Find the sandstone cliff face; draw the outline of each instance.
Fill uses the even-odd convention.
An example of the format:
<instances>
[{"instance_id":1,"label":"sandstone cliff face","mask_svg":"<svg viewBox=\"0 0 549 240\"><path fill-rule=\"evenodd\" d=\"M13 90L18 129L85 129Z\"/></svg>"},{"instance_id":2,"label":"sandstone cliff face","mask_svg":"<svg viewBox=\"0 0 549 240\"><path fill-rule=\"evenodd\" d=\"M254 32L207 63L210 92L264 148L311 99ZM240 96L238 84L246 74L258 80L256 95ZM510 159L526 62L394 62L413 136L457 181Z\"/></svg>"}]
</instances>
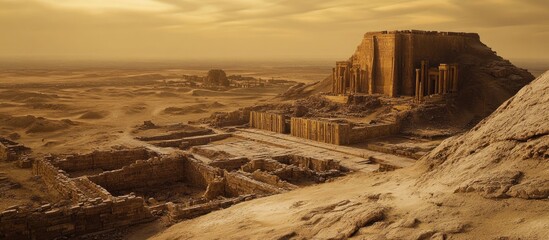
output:
<instances>
[{"instance_id":1,"label":"sandstone cliff face","mask_svg":"<svg viewBox=\"0 0 549 240\"><path fill-rule=\"evenodd\" d=\"M548 199L549 193L549 72L547 72L522 89L513 97L504 103L491 115L482 121L470 131L462 135L447 139L429 154L421 159L419 165L428 167L427 173L420 178L419 185L441 184L454 188L454 192L477 192L484 197L491 198L513 197L529 199Z\"/></svg>"}]
</instances>

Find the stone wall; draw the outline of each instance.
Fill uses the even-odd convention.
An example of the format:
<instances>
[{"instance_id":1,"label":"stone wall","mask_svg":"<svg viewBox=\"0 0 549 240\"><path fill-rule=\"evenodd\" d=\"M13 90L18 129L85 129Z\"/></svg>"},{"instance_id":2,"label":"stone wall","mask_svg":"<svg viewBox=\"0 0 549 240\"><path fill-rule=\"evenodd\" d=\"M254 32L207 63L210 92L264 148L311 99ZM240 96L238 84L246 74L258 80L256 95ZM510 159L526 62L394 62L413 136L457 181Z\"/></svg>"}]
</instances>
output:
<instances>
[{"instance_id":1,"label":"stone wall","mask_svg":"<svg viewBox=\"0 0 549 240\"><path fill-rule=\"evenodd\" d=\"M212 161L212 162L208 164L211 166L230 171L239 170L242 166L246 164L250 161L248 158L244 157L235 157L231 158L223 159Z\"/></svg>"},{"instance_id":2,"label":"stone wall","mask_svg":"<svg viewBox=\"0 0 549 240\"><path fill-rule=\"evenodd\" d=\"M268 195L277 194L285 191L284 189L251 179L237 172L230 172L224 171L224 175L226 183L225 190L226 194L230 196L236 196L249 194L253 194Z\"/></svg>"},{"instance_id":3,"label":"stone wall","mask_svg":"<svg viewBox=\"0 0 549 240\"><path fill-rule=\"evenodd\" d=\"M232 134L228 133L222 133L220 134L213 134L201 136L196 136L192 137L184 138L182 144L181 142L181 147L187 148L189 147L208 144L214 141L217 141L222 140L228 138L232 136Z\"/></svg>"},{"instance_id":4,"label":"stone wall","mask_svg":"<svg viewBox=\"0 0 549 240\"><path fill-rule=\"evenodd\" d=\"M334 121L322 120L299 118L291 118L291 135L297 137L303 138L316 141L333 144L340 145L349 144L345 136L348 136L351 126L346 123L341 123Z\"/></svg>"},{"instance_id":5,"label":"stone wall","mask_svg":"<svg viewBox=\"0 0 549 240\"><path fill-rule=\"evenodd\" d=\"M166 134L144 137L137 137L138 140L145 141L153 141L166 140L177 139L196 136L205 135L214 133L213 130L209 129L197 129L199 128L180 132L174 132Z\"/></svg>"},{"instance_id":6,"label":"stone wall","mask_svg":"<svg viewBox=\"0 0 549 240\"><path fill-rule=\"evenodd\" d=\"M47 187L60 193L61 197L73 201L67 206L60 208L52 208L49 204L37 209L14 207L0 213L0 239L52 239L63 236L69 238L87 233L103 231L148 221L154 220L152 213L158 209L167 207L157 206L147 207L143 198L132 195L113 196L108 192L144 187L154 187L177 182L185 182L205 190L204 196L195 201L191 200L183 204L168 204L170 218L175 220L195 217L252 198L284 192L294 185L281 181L275 176L269 177L265 174L256 174L256 178L271 181L274 185L254 180L250 173L240 172L230 172L205 164L189 155L183 154L176 154L171 156L155 157L148 160L140 160L116 170L107 171L97 175L74 178L69 178L66 172L58 168L51 163L49 158L37 160L33 167L34 174L41 176ZM238 165L243 164L243 158L237 161Z\"/></svg>"},{"instance_id":7,"label":"stone wall","mask_svg":"<svg viewBox=\"0 0 549 240\"><path fill-rule=\"evenodd\" d=\"M121 168L134 162L137 160L141 160L148 159L153 156L158 155L144 148L136 148L134 149L129 149L105 151L95 151L91 153L82 155L71 155L61 159L55 159L51 162L57 167L68 172L81 171L93 169L112 170Z\"/></svg>"},{"instance_id":8,"label":"stone wall","mask_svg":"<svg viewBox=\"0 0 549 240\"><path fill-rule=\"evenodd\" d=\"M212 134L187 137L179 139L165 140L159 141L149 142L150 144L161 147L171 147L185 149L193 146L202 145L208 144L214 141L222 140L232 136L231 134L225 133L219 134Z\"/></svg>"},{"instance_id":9,"label":"stone wall","mask_svg":"<svg viewBox=\"0 0 549 240\"><path fill-rule=\"evenodd\" d=\"M251 128L255 128L274 132L281 133L287 133L288 131L286 124L286 119L287 119L284 115L264 112L251 111L250 114L249 125Z\"/></svg>"},{"instance_id":10,"label":"stone wall","mask_svg":"<svg viewBox=\"0 0 549 240\"><path fill-rule=\"evenodd\" d=\"M156 157L149 160L139 160L134 163L117 170L107 171L93 176L89 176L90 180L112 192L115 191L125 190L134 188L158 186L162 184L175 182L184 180L184 171L185 163L183 158L172 158L168 157L160 158Z\"/></svg>"},{"instance_id":11,"label":"stone wall","mask_svg":"<svg viewBox=\"0 0 549 240\"><path fill-rule=\"evenodd\" d=\"M95 232L108 230L130 225L154 220L154 218L145 206L142 198L128 195L110 199L97 199L93 202L81 203L62 208L52 208L49 204L33 210L18 208L10 209L0 213L0 239L54 239L61 236L72 236Z\"/></svg>"},{"instance_id":12,"label":"stone wall","mask_svg":"<svg viewBox=\"0 0 549 240\"><path fill-rule=\"evenodd\" d=\"M64 171L60 170L47 161L42 159L36 161L33 165L33 174L41 177L48 189L58 192L61 196L74 202L81 202L87 200L88 198L87 194L83 191L66 175Z\"/></svg>"},{"instance_id":13,"label":"stone wall","mask_svg":"<svg viewBox=\"0 0 549 240\"><path fill-rule=\"evenodd\" d=\"M337 161L331 159L327 160L323 160L314 158L290 154L291 155L278 156L272 158L284 164L292 165L300 167L305 168L318 172L333 170L343 170Z\"/></svg>"},{"instance_id":14,"label":"stone wall","mask_svg":"<svg viewBox=\"0 0 549 240\"><path fill-rule=\"evenodd\" d=\"M193 158L185 157L185 161L183 163L183 168L179 175L182 175L184 180L189 183L191 183L196 186L200 186L205 188L217 178L215 177L223 176L223 172L222 170L205 164Z\"/></svg>"},{"instance_id":15,"label":"stone wall","mask_svg":"<svg viewBox=\"0 0 549 240\"><path fill-rule=\"evenodd\" d=\"M357 126L352 128L349 135L349 143L353 144L354 143L358 143L363 142L368 139L369 139L394 135L400 132L400 128L398 124L394 123L387 124L380 124L364 126Z\"/></svg>"},{"instance_id":16,"label":"stone wall","mask_svg":"<svg viewBox=\"0 0 549 240\"><path fill-rule=\"evenodd\" d=\"M185 219L189 219L203 215L211 212L217 210L229 207L240 202L253 199L255 198L255 195L245 195L234 198L220 200L216 200L205 203L190 206L179 204L169 203L167 204L168 216L171 222L176 222Z\"/></svg>"},{"instance_id":17,"label":"stone wall","mask_svg":"<svg viewBox=\"0 0 549 240\"><path fill-rule=\"evenodd\" d=\"M291 118L291 135L294 136L311 140L338 145L345 145L363 142L368 139L393 135L401 131L398 123L369 125L355 125L351 123L341 121L317 119Z\"/></svg>"},{"instance_id":18,"label":"stone wall","mask_svg":"<svg viewBox=\"0 0 549 240\"><path fill-rule=\"evenodd\" d=\"M146 206L142 198L131 195L127 195L119 197L114 197L104 188L89 180L86 176L77 178L69 178L65 171L59 169L45 159L38 159L33 165L33 173L41 177L48 189L56 191L64 198L73 201L67 206L55 208L48 204L36 209L30 209L16 206L0 213L0 239L52 239L62 236L66 237L107 230L130 225L155 220Z\"/></svg>"},{"instance_id":19,"label":"stone wall","mask_svg":"<svg viewBox=\"0 0 549 240\"><path fill-rule=\"evenodd\" d=\"M30 148L24 146L15 142L9 140L5 138L0 137L0 161L17 161L21 155L28 153L30 153Z\"/></svg>"}]
</instances>

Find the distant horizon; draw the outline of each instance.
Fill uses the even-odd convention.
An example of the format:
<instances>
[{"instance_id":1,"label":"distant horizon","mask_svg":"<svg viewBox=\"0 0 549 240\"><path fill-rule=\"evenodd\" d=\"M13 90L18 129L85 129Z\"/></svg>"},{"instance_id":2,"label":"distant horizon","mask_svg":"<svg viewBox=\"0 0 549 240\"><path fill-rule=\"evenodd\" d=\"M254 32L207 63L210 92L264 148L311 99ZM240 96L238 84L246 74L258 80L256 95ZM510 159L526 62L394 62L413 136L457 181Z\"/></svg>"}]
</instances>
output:
<instances>
[{"instance_id":1,"label":"distant horizon","mask_svg":"<svg viewBox=\"0 0 549 240\"><path fill-rule=\"evenodd\" d=\"M60 59L40 60L10 59L0 58L0 71L5 70L27 70L31 69L40 70L75 70L98 69L114 70L157 69L188 69L206 71L210 69L226 69L251 68L255 67L260 68L273 68L294 67L311 68L315 67L321 70L331 69L336 61L344 59L324 58L264 59L205 59L170 59L166 60L154 59L144 59L124 60L120 59L100 60L93 59L87 60L82 59L78 60ZM536 77L549 70L549 58L545 59L525 58L512 58L508 61L517 66L526 69Z\"/></svg>"}]
</instances>

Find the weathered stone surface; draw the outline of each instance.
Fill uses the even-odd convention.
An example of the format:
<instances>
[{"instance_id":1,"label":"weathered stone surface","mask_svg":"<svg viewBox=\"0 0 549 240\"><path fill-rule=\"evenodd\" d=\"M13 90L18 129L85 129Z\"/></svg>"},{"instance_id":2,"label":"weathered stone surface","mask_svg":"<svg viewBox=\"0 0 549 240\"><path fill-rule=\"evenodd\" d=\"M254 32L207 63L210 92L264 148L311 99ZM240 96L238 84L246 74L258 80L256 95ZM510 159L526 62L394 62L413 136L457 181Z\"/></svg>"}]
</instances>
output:
<instances>
[{"instance_id":1,"label":"weathered stone surface","mask_svg":"<svg viewBox=\"0 0 549 240\"><path fill-rule=\"evenodd\" d=\"M395 123L383 124L374 124L368 125L360 124L356 124L338 119L317 119L295 118L291 118L291 135L294 136L316 141L338 145L345 145L363 142L368 139L392 135L398 133L400 129L399 124Z\"/></svg>"},{"instance_id":2,"label":"weathered stone surface","mask_svg":"<svg viewBox=\"0 0 549 240\"><path fill-rule=\"evenodd\" d=\"M83 171L84 170L95 169L112 170L121 168L134 162L137 160L144 160L157 155L157 154L144 148L135 148L133 149L112 150L106 151L95 151L88 154L78 154L66 156L65 158L55 158L52 162L53 165L67 172Z\"/></svg>"},{"instance_id":3,"label":"weathered stone surface","mask_svg":"<svg viewBox=\"0 0 549 240\"><path fill-rule=\"evenodd\" d=\"M289 124L286 123L290 120L284 115L279 114L251 111L250 114L250 119L249 126L253 128L276 132L281 133L289 133Z\"/></svg>"},{"instance_id":4,"label":"weathered stone surface","mask_svg":"<svg viewBox=\"0 0 549 240\"><path fill-rule=\"evenodd\" d=\"M31 149L25 146L12 141L2 137L0 137L0 161L17 161L22 155L30 153Z\"/></svg>"}]
</instances>

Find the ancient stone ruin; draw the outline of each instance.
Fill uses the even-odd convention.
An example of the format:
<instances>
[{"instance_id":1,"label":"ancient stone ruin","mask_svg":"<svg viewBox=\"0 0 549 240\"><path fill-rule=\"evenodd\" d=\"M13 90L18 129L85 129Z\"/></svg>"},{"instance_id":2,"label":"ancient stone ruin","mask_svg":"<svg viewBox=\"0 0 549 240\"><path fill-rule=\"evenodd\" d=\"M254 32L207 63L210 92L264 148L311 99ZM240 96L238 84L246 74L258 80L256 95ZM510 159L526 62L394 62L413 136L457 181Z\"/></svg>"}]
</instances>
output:
<instances>
[{"instance_id":1,"label":"ancient stone ruin","mask_svg":"<svg viewBox=\"0 0 549 240\"><path fill-rule=\"evenodd\" d=\"M423 81L425 86L433 86L424 91L426 95L446 93L450 91L457 91L458 83L458 69L455 63L459 54L467 50L467 42L480 40L478 34L470 33L440 32L433 32L410 30L412 31L396 31L370 32L365 34L362 42L358 47L354 55L347 61L338 61L333 71L332 93L337 94L354 94L358 93L375 94L383 94L391 97L400 95L409 96L417 95L419 86ZM440 65L438 69L431 69L429 63L435 66ZM416 74L419 74L419 81L416 81ZM420 69L420 73L416 73L416 69Z\"/></svg>"},{"instance_id":2,"label":"ancient stone ruin","mask_svg":"<svg viewBox=\"0 0 549 240\"><path fill-rule=\"evenodd\" d=\"M227 77L225 72L223 70L219 69L211 69L213 70L209 70L207 75L204 80L204 84L208 86L222 86L227 87L231 84Z\"/></svg>"},{"instance_id":3,"label":"ancient stone ruin","mask_svg":"<svg viewBox=\"0 0 549 240\"><path fill-rule=\"evenodd\" d=\"M8 161L6 162L16 161L20 159L23 155L30 153L31 149L20 144L2 137L0 137L0 161Z\"/></svg>"},{"instance_id":4,"label":"ancient stone ruin","mask_svg":"<svg viewBox=\"0 0 549 240\"><path fill-rule=\"evenodd\" d=\"M62 202L54 205L48 204L35 209L22 206L13 206L0 213L0 239L51 239L61 236L75 236L118 228L151 221L163 216L173 222L196 217L249 199L285 192L310 183L320 183L330 178L340 176L345 170L335 161L327 161L293 155L278 155L268 159L248 158L244 156L215 158L208 160L208 155L200 151L195 155L180 153L165 155L143 148L102 151L97 151L86 154L50 155L35 161L33 165L33 173L41 178L48 189L59 194ZM174 136L188 140L189 135L212 133L199 128L193 128L183 132L141 138L145 141L169 140ZM160 128L153 124L144 124L141 128ZM210 139L198 145L207 144L215 141ZM216 152L205 152L219 156Z\"/></svg>"}]
</instances>

